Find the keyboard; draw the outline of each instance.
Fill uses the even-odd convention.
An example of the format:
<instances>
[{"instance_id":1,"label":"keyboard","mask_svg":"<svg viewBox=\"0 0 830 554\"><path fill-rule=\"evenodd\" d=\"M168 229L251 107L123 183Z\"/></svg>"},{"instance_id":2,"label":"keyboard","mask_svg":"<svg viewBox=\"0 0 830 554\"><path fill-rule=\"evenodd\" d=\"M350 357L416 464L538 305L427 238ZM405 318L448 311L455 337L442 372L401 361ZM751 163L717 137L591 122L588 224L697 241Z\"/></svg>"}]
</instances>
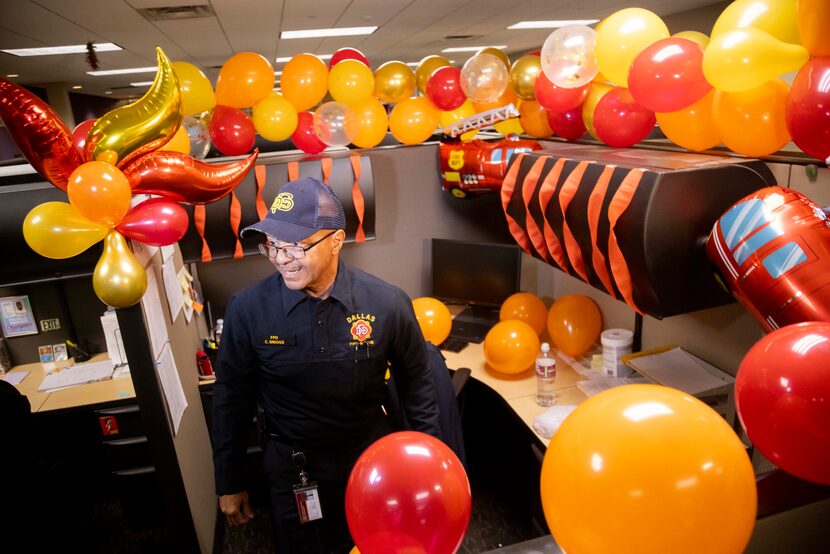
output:
<instances>
[{"instance_id":1,"label":"keyboard","mask_svg":"<svg viewBox=\"0 0 830 554\"><path fill-rule=\"evenodd\" d=\"M439 347L440 350L448 351L456 353L462 351L470 343L464 340L448 337Z\"/></svg>"}]
</instances>

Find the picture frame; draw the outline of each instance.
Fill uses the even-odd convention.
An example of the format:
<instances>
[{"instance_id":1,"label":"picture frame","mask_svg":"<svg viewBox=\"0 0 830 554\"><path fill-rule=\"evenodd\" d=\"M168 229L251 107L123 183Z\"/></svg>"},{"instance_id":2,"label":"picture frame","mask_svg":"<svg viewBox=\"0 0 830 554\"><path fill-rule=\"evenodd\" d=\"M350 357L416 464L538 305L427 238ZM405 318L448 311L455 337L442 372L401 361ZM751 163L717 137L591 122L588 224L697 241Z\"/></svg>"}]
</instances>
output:
<instances>
[{"instance_id":1,"label":"picture frame","mask_svg":"<svg viewBox=\"0 0 830 554\"><path fill-rule=\"evenodd\" d=\"M39 333L28 296L24 295L22 296L12 296L0 298L0 322L2 326L3 335L8 338L20 336L37 334Z\"/></svg>"}]
</instances>

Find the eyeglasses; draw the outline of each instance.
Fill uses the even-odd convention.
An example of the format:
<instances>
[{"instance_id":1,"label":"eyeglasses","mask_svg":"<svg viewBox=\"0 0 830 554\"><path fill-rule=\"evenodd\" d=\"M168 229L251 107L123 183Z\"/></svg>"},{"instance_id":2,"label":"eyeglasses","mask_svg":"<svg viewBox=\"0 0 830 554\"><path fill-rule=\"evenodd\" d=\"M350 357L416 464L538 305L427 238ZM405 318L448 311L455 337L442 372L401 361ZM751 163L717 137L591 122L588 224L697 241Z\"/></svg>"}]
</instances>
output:
<instances>
[{"instance_id":1,"label":"eyeglasses","mask_svg":"<svg viewBox=\"0 0 830 554\"><path fill-rule=\"evenodd\" d=\"M280 251L281 251L287 256L293 259L299 259L304 257L306 252L338 231L334 230L327 234L316 241L306 246L296 244L292 244L284 246L277 246L268 242L259 244L259 250L261 254L269 258L276 258Z\"/></svg>"}]
</instances>

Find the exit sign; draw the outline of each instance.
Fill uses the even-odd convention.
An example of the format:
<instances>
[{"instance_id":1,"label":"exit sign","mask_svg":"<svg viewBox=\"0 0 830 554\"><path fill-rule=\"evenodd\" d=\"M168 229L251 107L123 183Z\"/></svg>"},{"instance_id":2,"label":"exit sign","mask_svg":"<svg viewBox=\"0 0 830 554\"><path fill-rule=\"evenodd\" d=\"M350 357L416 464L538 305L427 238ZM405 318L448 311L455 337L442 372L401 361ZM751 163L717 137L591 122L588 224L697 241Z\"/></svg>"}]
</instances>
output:
<instances>
[{"instance_id":1,"label":"exit sign","mask_svg":"<svg viewBox=\"0 0 830 554\"><path fill-rule=\"evenodd\" d=\"M52 319L48 319L40 320L40 325L41 331L49 331L56 330L60 329L60 323L58 318L54 318Z\"/></svg>"}]
</instances>

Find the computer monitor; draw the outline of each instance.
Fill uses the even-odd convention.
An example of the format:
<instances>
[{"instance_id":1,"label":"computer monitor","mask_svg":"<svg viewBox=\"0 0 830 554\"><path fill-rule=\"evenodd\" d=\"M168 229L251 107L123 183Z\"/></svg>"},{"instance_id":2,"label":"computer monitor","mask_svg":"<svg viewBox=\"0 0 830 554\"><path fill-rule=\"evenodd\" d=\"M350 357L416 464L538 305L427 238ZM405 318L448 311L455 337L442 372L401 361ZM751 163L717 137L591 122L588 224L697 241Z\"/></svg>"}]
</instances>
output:
<instances>
[{"instance_id":1,"label":"computer monitor","mask_svg":"<svg viewBox=\"0 0 830 554\"><path fill-rule=\"evenodd\" d=\"M432 296L447 302L468 304L485 308L498 308L506 298L520 290L521 264L521 250L517 245L474 242L433 238L432 243Z\"/></svg>"}]
</instances>

